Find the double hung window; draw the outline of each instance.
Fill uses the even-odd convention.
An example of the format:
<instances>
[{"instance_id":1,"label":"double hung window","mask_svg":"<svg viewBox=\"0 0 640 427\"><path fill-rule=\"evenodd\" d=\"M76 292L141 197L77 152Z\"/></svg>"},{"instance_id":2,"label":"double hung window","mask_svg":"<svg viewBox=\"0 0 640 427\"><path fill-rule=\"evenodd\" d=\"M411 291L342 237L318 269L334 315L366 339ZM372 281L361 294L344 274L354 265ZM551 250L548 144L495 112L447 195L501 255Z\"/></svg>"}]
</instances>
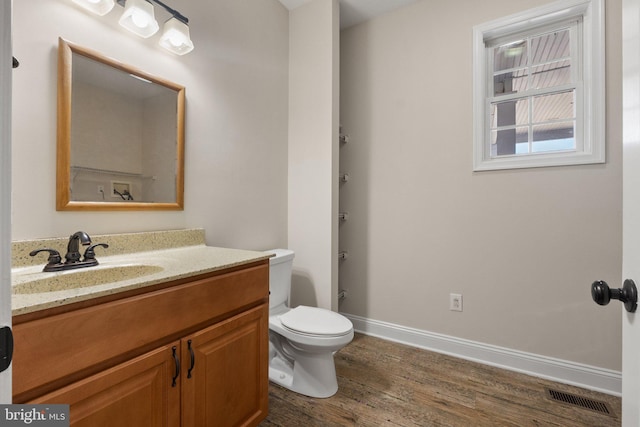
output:
<instances>
[{"instance_id":1,"label":"double hung window","mask_svg":"<svg viewBox=\"0 0 640 427\"><path fill-rule=\"evenodd\" d=\"M602 0L563 0L544 7L479 26L474 29L476 48L474 58L474 170L533 167L604 162L604 132L603 9Z\"/></svg>"}]
</instances>

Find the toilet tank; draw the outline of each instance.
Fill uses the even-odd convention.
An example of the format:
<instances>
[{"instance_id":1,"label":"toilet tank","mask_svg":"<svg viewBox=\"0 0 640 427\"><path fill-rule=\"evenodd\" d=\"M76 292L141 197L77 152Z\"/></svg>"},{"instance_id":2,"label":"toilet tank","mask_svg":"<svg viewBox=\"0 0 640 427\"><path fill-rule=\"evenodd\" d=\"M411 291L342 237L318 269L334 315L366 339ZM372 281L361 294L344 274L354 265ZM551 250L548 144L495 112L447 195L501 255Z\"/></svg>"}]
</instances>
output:
<instances>
[{"instance_id":1,"label":"toilet tank","mask_svg":"<svg viewBox=\"0 0 640 427\"><path fill-rule=\"evenodd\" d=\"M273 249L265 252L274 254L276 255L269 259L270 263L269 286L270 293L269 300L269 306L272 308L282 304L287 304L289 297L291 284L292 266L295 253L287 249Z\"/></svg>"}]
</instances>

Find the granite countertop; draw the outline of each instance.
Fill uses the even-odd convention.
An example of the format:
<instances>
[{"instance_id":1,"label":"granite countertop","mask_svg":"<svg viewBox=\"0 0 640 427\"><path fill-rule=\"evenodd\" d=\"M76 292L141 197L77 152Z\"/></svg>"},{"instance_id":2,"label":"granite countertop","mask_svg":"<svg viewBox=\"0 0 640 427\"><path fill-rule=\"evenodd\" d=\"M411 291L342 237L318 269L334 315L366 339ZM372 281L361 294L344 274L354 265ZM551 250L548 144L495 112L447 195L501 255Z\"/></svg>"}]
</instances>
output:
<instances>
[{"instance_id":1,"label":"granite countertop","mask_svg":"<svg viewBox=\"0 0 640 427\"><path fill-rule=\"evenodd\" d=\"M267 259L271 256L269 253L207 246L201 243L173 248L167 248L107 256L97 254L99 266L49 273L42 272L44 262L38 265L18 266L12 269L12 312L14 316L121 292L226 269L231 267L240 266Z\"/></svg>"}]
</instances>

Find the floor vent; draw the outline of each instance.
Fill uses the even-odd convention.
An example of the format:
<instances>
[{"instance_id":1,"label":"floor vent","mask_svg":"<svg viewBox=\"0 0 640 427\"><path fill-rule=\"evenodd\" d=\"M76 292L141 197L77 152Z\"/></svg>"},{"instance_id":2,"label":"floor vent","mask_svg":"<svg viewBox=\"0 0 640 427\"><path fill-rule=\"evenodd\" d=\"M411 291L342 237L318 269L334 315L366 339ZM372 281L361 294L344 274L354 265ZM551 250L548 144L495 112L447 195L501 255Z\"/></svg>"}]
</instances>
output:
<instances>
[{"instance_id":1,"label":"floor vent","mask_svg":"<svg viewBox=\"0 0 640 427\"><path fill-rule=\"evenodd\" d=\"M608 404L604 402L588 398L560 391L547 388L547 397L552 400L583 408L603 414L614 416L614 415Z\"/></svg>"}]
</instances>

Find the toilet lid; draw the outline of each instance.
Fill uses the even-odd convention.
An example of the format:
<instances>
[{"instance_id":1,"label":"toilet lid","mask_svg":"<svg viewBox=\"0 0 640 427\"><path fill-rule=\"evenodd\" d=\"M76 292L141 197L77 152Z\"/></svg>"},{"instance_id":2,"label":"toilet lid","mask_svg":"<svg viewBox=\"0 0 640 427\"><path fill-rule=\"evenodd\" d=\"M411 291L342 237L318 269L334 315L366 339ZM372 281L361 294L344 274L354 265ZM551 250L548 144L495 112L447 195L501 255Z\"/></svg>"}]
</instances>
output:
<instances>
[{"instance_id":1,"label":"toilet lid","mask_svg":"<svg viewBox=\"0 0 640 427\"><path fill-rule=\"evenodd\" d=\"M342 335L346 334L352 330L353 326L350 320L339 314L326 309L304 306L299 306L283 314L280 318L281 324L291 330L307 334L320 335Z\"/></svg>"}]
</instances>

